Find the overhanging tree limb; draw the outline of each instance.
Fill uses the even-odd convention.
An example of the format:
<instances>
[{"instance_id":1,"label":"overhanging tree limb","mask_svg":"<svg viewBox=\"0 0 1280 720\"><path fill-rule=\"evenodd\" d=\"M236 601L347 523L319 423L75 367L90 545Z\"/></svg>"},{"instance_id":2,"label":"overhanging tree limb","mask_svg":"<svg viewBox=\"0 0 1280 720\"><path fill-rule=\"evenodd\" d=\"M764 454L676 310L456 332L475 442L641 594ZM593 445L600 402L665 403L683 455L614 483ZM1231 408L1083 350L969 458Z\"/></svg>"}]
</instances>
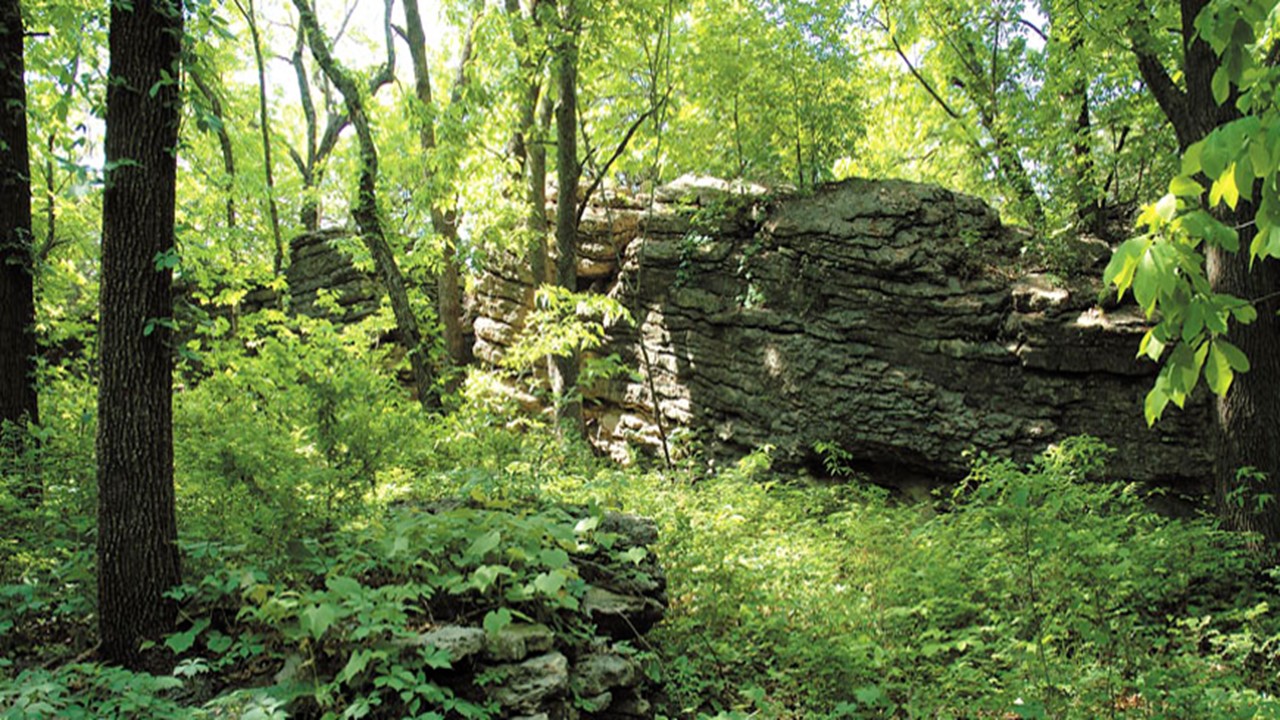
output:
<instances>
[{"instance_id":1,"label":"overhanging tree limb","mask_svg":"<svg viewBox=\"0 0 1280 720\"><path fill-rule=\"evenodd\" d=\"M904 63L909 71L932 98L952 119L958 120L963 119L961 115L951 107L949 103L937 92L933 86L914 65L900 44L895 33L891 32L890 27L877 17L871 16L871 20L883 31L887 34L893 46L895 51Z\"/></svg>"},{"instance_id":2,"label":"overhanging tree limb","mask_svg":"<svg viewBox=\"0 0 1280 720\"><path fill-rule=\"evenodd\" d=\"M586 191L578 206L575 222L575 226L580 226L592 194L599 188L612 166L626 149L635 134L646 120L653 115L656 108L651 107L636 118L618 144L613 153L603 166L599 168L593 181ZM665 96L661 102L666 101Z\"/></svg>"}]
</instances>

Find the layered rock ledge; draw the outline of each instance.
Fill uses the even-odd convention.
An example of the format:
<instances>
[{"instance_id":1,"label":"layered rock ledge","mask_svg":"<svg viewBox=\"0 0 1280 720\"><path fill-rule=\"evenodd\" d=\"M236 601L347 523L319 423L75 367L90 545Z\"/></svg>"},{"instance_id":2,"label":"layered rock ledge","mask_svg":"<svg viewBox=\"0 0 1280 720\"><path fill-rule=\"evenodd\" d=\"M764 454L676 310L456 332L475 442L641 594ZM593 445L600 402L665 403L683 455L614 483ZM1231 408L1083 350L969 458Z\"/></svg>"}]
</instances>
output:
<instances>
[{"instance_id":1,"label":"layered rock ledge","mask_svg":"<svg viewBox=\"0 0 1280 720\"><path fill-rule=\"evenodd\" d=\"M1019 255L1026 238L1002 226L995 212L978 200L933 186L899 181L852 180L823 187L809 195L776 195L715 180L683 178L653 198L612 198L589 209L584 218L578 261L581 288L610 294L631 310L635 326L611 328L607 348L635 370L633 377L587 390L592 441L621 458L632 448L693 441L714 456L735 457L767 444L784 465L820 467L813 445L830 442L849 453L855 468L875 471L879 477L960 478L968 471L971 450L1026 459L1060 438L1088 433L1118 450L1109 465L1112 475L1189 490L1202 488L1212 470L1209 409L1203 402L1147 428L1140 409L1157 367L1133 356L1146 325L1134 307L1099 307L1099 276L1066 282L1025 269ZM483 277L476 298L476 356L494 363L521 330L532 293L531 276L509 259Z\"/></svg>"}]
</instances>

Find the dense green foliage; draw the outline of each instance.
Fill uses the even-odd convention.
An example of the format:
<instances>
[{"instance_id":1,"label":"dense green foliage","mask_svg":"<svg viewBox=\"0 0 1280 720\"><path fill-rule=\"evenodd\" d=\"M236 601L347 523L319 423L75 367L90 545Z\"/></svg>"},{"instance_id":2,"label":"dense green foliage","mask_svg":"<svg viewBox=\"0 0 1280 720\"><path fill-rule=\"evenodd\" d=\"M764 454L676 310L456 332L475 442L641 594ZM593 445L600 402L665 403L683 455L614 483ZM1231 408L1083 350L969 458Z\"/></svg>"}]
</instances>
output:
<instances>
[{"instance_id":1,"label":"dense green foliage","mask_svg":"<svg viewBox=\"0 0 1280 720\"><path fill-rule=\"evenodd\" d=\"M266 350L180 396L178 418L201 442L178 443L186 584L174 590L186 619L160 650L176 662L168 675L142 676L83 662L61 665L90 644L87 547L92 486L82 426L61 428L42 445L50 498L42 510L25 510L6 496L6 514L19 527L4 548L2 702L7 717L266 716L323 710L354 717L371 708L445 712L448 717L490 717L484 707L440 692L428 673L449 660L430 648L391 652L395 639L409 637L425 607L507 621L498 609L544 620L581 596L582 582L560 570L569 554L608 540L592 532L592 508L614 507L657 518L672 604L669 620L636 649L651 673L666 684L668 717L1100 717L1271 717L1280 627L1270 602L1274 581L1247 548L1246 538L1218 531L1210 519L1174 520L1152 513L1134 487L1097 480L1106 451L1088 438L1067 443L1026 468L982 457L967 482L928 506L903 505L855 475L838 484L772 473L767 448L712 476L695 461L670 471L620 470L540 431L493 429L492 407L480 392L448 420L417 424L411 442L389 443L372 428L386 423L406 436L417 405L366 402L363 388L388 379L376 365L354 359L278 394L254 411L235 411L254 422L200 424L209 408L247 401L281 377L280 355ZM319 329L292 340L293 357L323 366L338 339ZM435 515L418 509L460 496L469 503ZM292 677L271 676L290 662L303 668ZM20 471L21 458L8 458L5 475Z\"/></svg>"},{"instance_id":2,"label":"dense green foliage","mask_svg":"<svg viewBox=\"0 0 1280 720\"><path fill-rule=\"evenodd\" d=\"M431 102L395 66L400 17L357 5L316 7L368 113L365 142L382 150L373 209L433 355L443 408L428 413L405 391L406 351L390 306L350 325L294 315L275 296L248 312L245 298L284 292L285 240L313 227L347 226L360 159L338 94L317 68L289 3L187 3L176 251L153 258L157 271L174 270L180 295L172 314L146 323L173 329L175 485L184 581L168 593L181 610L177 630L146 649L148 675L96 662L95 452L106 12L79 0L23 4L27 44L40 425L2 427L0 433L0 718L497 717L496 707L435 682L451 658L414 638L428 622L465 617L495 634L514 620L538 620L571 637L589 630L571 615L588 587L570 560L603 556L634 567L652 551L667 570L671 606L664 624L625 648L665 691L656 708L664 718L1278 718L1280 638L1275 572L1255 535L1229 531L1209 514L1159 515L1158 497L1106 475L1106 450L1087 437L1064 441L1027 466L980 456L966 481L913 505L851 470L840 447L820 442L825 478L774 472L768 446L721 470L673 436L664 464L614 466L521 402L580 399L575 389L550 399L544 380L547 357L584 354L580 387L627 371L614 356L594 357L609 323L632 321L616 301L544 285L525 333L496 369L448 367L433 285L451 262L465 274L530 244L525 195L536 147L547 148L556 93L552 59L566 32L551 2L429 3ZM1233 326L1257 320L1259 299L1218 292L1205 269L1209 248L1245 252L1224 211L1257 208L1251 261L1280 260L1280 143L1273 2L1221 0L1196 22L1221 66L1211 79L1214 98L1240 112L1182 154L1135 57L1176 65L1175 8L1098 2L905 0L862 5L823 0L578 0L578 124L584 187L639 196L682 173L713 174L805 189L855 173L935 181L996 203L1005 220L1038 230L1025 249L1033 261L1063 273L1081 271L1072 238L1098 232L1168 185L1168 194L1140 215L1149 234L1121 245L1106 275L1156 322L1140 352L1165 364L1147 403L1148 420L1186 400L1201 378L1222 395L1251 361L1226 338ZM598 525L608 509L656 518L658 546L622 552ZM337 242L364 271L375 263L357 236ZM253 44L268 57L269 88L259 87ZM319 305L338 314L337 298L322 290Z\"/></svg>"},{"instance_id":3,"label":"dense green foliage","mask_svg":"<svg viewBox=\"0 0 1280 720\"><path fill-rule=\"evenodd\" d=\"M1145 209L1138 222L1149 232L1125 243L1117 251L1104 277L1122 295L1131 292L1148 317L1159 317L1159 323L1145 336L1138 352L1163 363L1160 377L1145 401L1148 423L1160 418L1170 401L1181 408L1202 377L1212 393L1226 395L1236 373L1247 372L1251 364L1243 352L1226 338L1231 323L1252 324L1268 298L1238 297L1213 285L1205 258L1212 247L1234 254L1246 252L1250 263L1280 258L1280 110L1274 93L1280 74L1270 57L1274 2L1243 2L1213 8L1196 19L1197 30L1220 58L1212 77L1212 94L1216 104L1236 107L1242 117L1221 125L1184 151L1180 171L1169 181L1167 194ZM1225 212L1253 208L1251 227L1231 224ZM1248 248L1241 248L1241 232L1248 229Z\"/></svg>"}]
</instances>

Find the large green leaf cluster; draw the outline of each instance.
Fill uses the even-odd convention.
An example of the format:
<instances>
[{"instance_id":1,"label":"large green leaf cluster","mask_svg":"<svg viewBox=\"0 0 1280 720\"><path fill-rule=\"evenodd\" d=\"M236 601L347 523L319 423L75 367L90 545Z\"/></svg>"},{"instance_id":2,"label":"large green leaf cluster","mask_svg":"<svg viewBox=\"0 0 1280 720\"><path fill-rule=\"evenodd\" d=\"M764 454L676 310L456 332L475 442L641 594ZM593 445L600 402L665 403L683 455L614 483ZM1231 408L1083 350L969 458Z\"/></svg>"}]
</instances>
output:
<instances>
[{"instance_id":1,"label":"large green leaf cluster","mask_svg":"<svg viewBox=\"0 0 1280 720\"><path fill-rule=\"evenodd\" d=\"M1250 264L1280 257L1280 107L1275 101L1280 72L1266 56L1272 52L1275 5L1274 1L1210 3L1195 21L1198 36L1210 44L1221 60L1212 78L1212 94L1218 104L1233 103L1241 117L1217 127L1183 153L1180 172L1169 182L1167 194L1144 210L1138 221L1148 232L1119 246L1103 277L1121 296L1130 293L1155 325L1144 337L1138 353L1164 364L1144 404L1147 421L1154 424L1171 402L1181 408L1203 377L1213 394L1225 396L1236 373L1249 370L1248 357L1226 339L1231 322L1248 325L1257 318L1256 305L1270 298L1242 298L1217 291L1211 283L1206 256L1210 247L1232 254L1247 252ZM1238 227L1222 220L1247 208L1253 219ZM1251 224L1249 248L1241 248L1240 232Z\"/></svg>"}]
</instances>

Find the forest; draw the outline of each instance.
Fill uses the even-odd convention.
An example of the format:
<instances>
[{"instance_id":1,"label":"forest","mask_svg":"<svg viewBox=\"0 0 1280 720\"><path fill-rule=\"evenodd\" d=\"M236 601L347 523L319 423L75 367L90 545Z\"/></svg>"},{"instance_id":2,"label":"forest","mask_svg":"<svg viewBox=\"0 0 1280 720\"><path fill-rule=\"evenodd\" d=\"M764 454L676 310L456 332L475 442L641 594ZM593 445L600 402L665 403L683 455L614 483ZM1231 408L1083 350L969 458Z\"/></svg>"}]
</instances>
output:
<instances>
[{"instance_id":1,"label":"forest","mask_svg":"<svg viewBox=\"0 0 1280 720\"><path fill-rule=\"evenodd\" d=\"M1280 718L1280 98L1280 13L1270 0L261 0L0 0L0 718L635 718Z\"/></svg>"}]
</instances>

